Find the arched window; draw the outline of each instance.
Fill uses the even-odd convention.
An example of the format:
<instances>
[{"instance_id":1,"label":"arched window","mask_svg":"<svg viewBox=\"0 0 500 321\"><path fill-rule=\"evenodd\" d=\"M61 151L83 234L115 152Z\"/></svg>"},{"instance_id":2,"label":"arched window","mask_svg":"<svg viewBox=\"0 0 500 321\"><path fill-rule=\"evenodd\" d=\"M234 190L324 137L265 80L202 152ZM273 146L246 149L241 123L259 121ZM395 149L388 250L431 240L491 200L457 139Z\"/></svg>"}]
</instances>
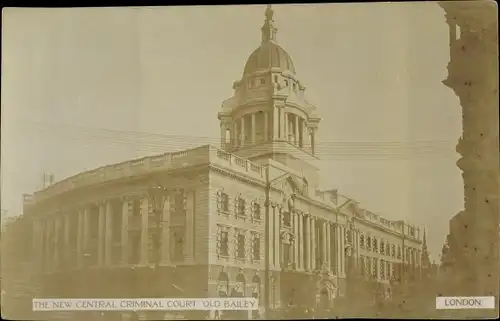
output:
<instances>
[{"instance_id":1,"label":"arched window","mask_svg":"<svg viewBox=\"0 0 500 321\"><path fill-rule=\"evenodd\" d=\"M243 297L245 296L245 292L246 280L243 274L241 273L237 275L235 285L232 291L231 296L234 297Z\"/></svg>"},{"instance_id":2,"label":"arched window","mask_svg":"<svg viewBox=\"0 0 500 321\"><path fill-rule=\"evenodd\" d=\"M260 294L261 280L259 276L258 275L254 275L254 276L252 279L252 297L257 298L259 298Z\"/></svg>"},{"instance_id":3,"label":"arched window","mask_svg":"<svg viewBox=\"0 0 500 321\"><path fill-rule=\"evenodd\" d=\"M227 274L228 273L222 272L221 271L217 280L217 290L219 297L226 297L228 296L229 284L229 278Z\"/></svg>"}]
</instances>

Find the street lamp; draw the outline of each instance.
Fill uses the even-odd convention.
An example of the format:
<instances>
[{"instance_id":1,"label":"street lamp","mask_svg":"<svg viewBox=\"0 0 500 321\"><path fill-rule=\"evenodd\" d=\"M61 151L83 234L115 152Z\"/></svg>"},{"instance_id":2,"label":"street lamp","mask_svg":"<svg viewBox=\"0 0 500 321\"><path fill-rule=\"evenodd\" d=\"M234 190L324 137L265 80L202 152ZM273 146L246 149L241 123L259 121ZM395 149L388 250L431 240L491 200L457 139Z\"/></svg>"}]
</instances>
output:
<instances>
[{"instance_id":1,"label":"street lamp","mask_svg":"<svg viewBox=\"0 0 500 321\"><path fill-rule=\"evenodd\" d=\"M155 221L155 232L153 235L153 245L155 256L155 262L154 269L156 278L158 281L159 275L158 276L161 260L161 243L163 216L164 206L165 200L165 196L168 190L164 187L158 184L152 185L149 190L149 199L151 200L152 204L153 217Z\"/></svg>"}]
</instances>

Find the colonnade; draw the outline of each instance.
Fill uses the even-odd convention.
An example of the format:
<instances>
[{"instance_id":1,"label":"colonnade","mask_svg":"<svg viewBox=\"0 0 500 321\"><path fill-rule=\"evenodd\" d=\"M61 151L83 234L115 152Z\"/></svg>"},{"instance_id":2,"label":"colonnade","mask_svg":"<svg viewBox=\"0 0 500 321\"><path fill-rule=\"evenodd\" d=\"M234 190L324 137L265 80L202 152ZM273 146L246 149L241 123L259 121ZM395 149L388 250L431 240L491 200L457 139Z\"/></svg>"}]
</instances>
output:
<instances>
[{"instance_id":1,"label":"colonnade","mask_svg":"<svg viewBox=\"0 0 500 321\"><path fill-rule=\"evenodd\" d=\"M276 206L271 209L273 214L270 223L270 228L271 268L287 268L287 265L292 264L297 271L315 271L322 270L334 275L345 276L346 272L346 226L322 219L301 211L293 211L287 214L282 207ZM291 223L288 227L283 220L284 215L291 215ZM287 256L280 252L288 248L289 252ZM282 246L289 243L289 247ZM289 258L289 262L285 262L286 258Z\"/></svg>"},{"instance_id":2,"label":"colonnade","mask_svg":"<svg viewBox=\"0 0 500 321\"><path fill-rule=\"evenodd\" d=\"M35 218L33 222L33 245L37 258L38 265L45 272L55 271L64 267L82 268L88 265L95 265L102 266L114 264L130 264L134 245L130 238L133 234L138 236L138 245L139 255L137 264L142 265L152 264L154 259L152 235L158 228L151 206L148 194L115 198L85 204L78 208L58 211ZM167 196L164 204L160 227L162 231L161 238L161 259L163 263L179 259L171 257L175 252L174 247L180 245L172 243L173 230L182 231L184 241L182 245L183 260L189 260L194 258L194 216L195 212L194 191L185 191L186 202L184 211L178 214L176 207L172 204L174 199L171 195ZM134 206L138 207L136 212Z\"/></svg>"},{"instance_id":3,"label":"colonnade","mask_svg":"<svg viewBox=\"0 0 500 321\"><path fill-rule=\"evenodd\" d=\"M284 107L275 106L271 114L269 111L257 111L252 113L248 113L233 121L221 121L221 145L236 148L247 146L269 141L286 141L300 148L310 150L314 154L316 129L315 127L308 127L307 120L294 113L286 112Z\"/></svg>"}]
</instances>

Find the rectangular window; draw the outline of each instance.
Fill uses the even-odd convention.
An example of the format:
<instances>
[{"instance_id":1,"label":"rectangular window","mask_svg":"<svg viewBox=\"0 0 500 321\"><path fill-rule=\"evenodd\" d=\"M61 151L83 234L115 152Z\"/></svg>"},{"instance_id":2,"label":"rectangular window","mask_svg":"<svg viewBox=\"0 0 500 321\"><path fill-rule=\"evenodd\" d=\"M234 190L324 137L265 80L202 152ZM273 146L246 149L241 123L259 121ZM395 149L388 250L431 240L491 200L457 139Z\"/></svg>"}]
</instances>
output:
<instances>
[{"instance_id":1,"label":"rectangular window","mask_svg":"<svg viewBox=\"0 0 500 321\"><path fill-rule=\"evenodd\" d=\"M364 235L360 235L360 248L364 248Z\"/></svg>"},{"instance_id":2,"label":"rectangular window","mask_svg":"<svg viewBox=\"0 0 500 321\"><path fill-rule=\"evenodd\" d=\"M260 204L256 203L254 203L253 206L254 219L258 219L257 220L261 218L261 209Z\"/></svg>"},{"instance_id":3,"label":"rectangular window","mask_svg":"<svg viewBox=\"0 0 500 321\"><path fill-rule=\"evenodd\" d=\"M140 260L140 245L141 237L140 232L136 231L133 231L129 232L129 250L130 248L128 264L138 264Z\"/></svg>"},{"instance_id":4,"label":"rectangular window","mask_svg":"<svg viewBox=\"0 0 500 321\"><path fill-rule=\"evenodd\" d=\"M221 231L220 234L220 255L223 256L229 256L229 245L228 232L226 231Z\"/></svg>"},{"instance_id":5,"label":"rectangular window","mask_svg":"<svg viewBox=\"0 0 500 321\"><path fill-rule=\"evenodd\" d=\"M238 200L237 214L240 216L245 216L246 208L246 203L244 199L240 198Z\"/></svg>"},{"instance_id":6,"label":"rectangular window","mask_svg":"<svg viewBox=\"0 0 500 321\"><path fill-rule=\"evenodd\" d=\"M245 257L245 235L241 234L238 234L237 239L237 258L242 259L246 258Z\"/></svg>"},{"instance_id":7,"label":"rectangular window","mask_svg":"<svg viewBox=\"0 0 500 321\"><path fill-rule=\"evenodd\" d=\"M221 207L222 211L226 211L225 212L229 211L229 198L227 194L226 193L222 193L221 196Z\"/></svg>"},{"instance_id":8,"label":"rectangular window","mask_svg":"<svg viewBox=\"0 0 500 321\"><path fill-rule=\"evenodd\" d=\"M385 280L385 262L384 260L380 260L380 278L381 280Z\"/></svg>"},{"instance_id":9,"label":"rectangular window","mask_svg":"<svg viewBox=\"0 0 500 321\"><path fill-rule=\"evenodd\" d=\"M256 261L260 260L260 252L261 254L260 245L260 238L256 236L253 239L253 243L252 250L253 248L252 258L255 262Z\"/></svg>"},{"instance_id":10,"label":"rectangular window","mask_svg":"<svg viewBox=\"0 0 500 321\"><path fill-rule=\"evenodd\" d=\"M263 78L260 79L260 84L263 85L267 84L266 83L266 80Z\"/></svg>"}]
</instances>

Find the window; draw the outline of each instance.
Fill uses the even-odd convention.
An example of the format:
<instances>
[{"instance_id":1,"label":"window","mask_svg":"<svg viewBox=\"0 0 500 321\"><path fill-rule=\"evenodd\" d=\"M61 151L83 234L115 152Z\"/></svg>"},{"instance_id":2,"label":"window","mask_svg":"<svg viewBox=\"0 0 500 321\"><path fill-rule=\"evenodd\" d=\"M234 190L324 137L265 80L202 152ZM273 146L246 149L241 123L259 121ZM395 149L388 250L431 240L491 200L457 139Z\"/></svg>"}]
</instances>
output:
<instances>
[{"instance_id":1,"label":"window","mask_svg":"<svg viewBox=\"0 0 500 321\"><path fill-rule=\"evenodd\" d=\"M291 245L288 243L282 243L283 255L283 264L286 268L291 262L290 257Z\"/></svg>"},{"instance_id":2,"label":"window","mask_svg":"<svg viewBox=\"0 0 500 321\"><path fill-rule=\"evenodd\" d=\"M139 199L135 199L133 200L132 201L132 216L140 216L140 206L141 200Z\"/></svg>"},{"instance_id":3,"label":"window","mask_svg":"<svg viewBox=\"0 0 500 321\"><path fill-rule=\"evenodd\" d=\"M237 237L237 258L242 259L246 258L245 257L245 235L241 233L239 233Z\"/></svg>"},{"instance_id":4,"label":"window","mask_svg":"<svg viewBox=\"0 0 500 321\"><path fill-rule=\"evenodd\" d=\"M383 240L381 240L380 245L380 254L385 254L385 244Z\"/></svg>"},{"instance_id":5,"label":"window","mask_svg":"<svg viewBox=\"0 0 500 321\"><path fill-rule=\"evenodd\" d=\"M390 245L387 241L386 246L385 254L388 256L390 256Z\"/></svg>"},{"instance_id":6,"label":"window","mask_svg":"<svg viewBox=\"0 0 500 321\"><path fill-rule=\"evenodd\" d=\"M260 204L257 203L253 203L253 216L255 220L256 218L258 221L261 217L261 208Z\"/></svg>"},{"instance_id":7,"label":"window","mask_svg":"<svg viewBox=\"0 0 500 321\"><path fill-rule=\"evenodd\" d=\"M360 247L363 248L364 248L364 236L362 233L360 236Z\"/></svg>"},{"instance_id":8,"label":"window","mask_svg":"<svg viewBox=\"0 0 500 321\"><path fill-rule=\"evenodd\" d=\"M278 77L276 74L274 77L274 82L277 83L278 83Z\"/></svg>"},{"instance_id":9,"label":"window","mask_svg":"<svg viewBox=\"0 0 500 321\"><path fill-rule=\"evenodd\" d=\"M284 226L291 227L291 213L289 212L284 212L283 215L283 222Z\"/></svg>"},{"instance_id":10,"label":"window","mask_svg":"<svg viewBox=\"0 0 500 321\"><path fill-rule=\"evenodd\" d=\"M366 266L365 268L366 263L365 262L365 258L364 256L360 256L360 271L362 275L365 275L366 271L365 270Z\"/></svg>"},{"instance_id":11,"label":"window","mask_svg":"<svg viewBox=\"0 0 500 321\"><path fill-rule=\"evenodd\" d=\"M222 211L226 211L225 212L229 211L229 198L227 194L226 193L222 193L221 196L221 207Z\"/></svg>"},{"instance_id":12,"label":"window","mask_svg":"<svg viewBox=\"0 0 500 321\"><path fill-rule=\"evenodd\" d=\"M174 203L174 214L179 215L181 215L185 213L186 204L186 200L185 195L183 190L182 190L175 194L173 201Z\"/></svg>"},{"instance_id":13,"label":"window","mask_svg":"<svg viewBox=\"0 0 500 321\"><path fill-rule=\"evenodd\" d=\"M287 87L288 87L288 80L285 79L284 82L284 86Z\"/></svg>"},{"instance_id":14,"label":"window","mask_svg":"<svg viewBox=\"0 0 500 321\"><path fill-rule=\"evenodd\" d=\"M263 85L267 84L266 83L266 80L263 78L260 79L260 84Z\"/></svg>"},{"instance_id":15,"label":"window","mask_svg":"<svg viewBox=\"0 0 500 321\"><path fill-rule=\"evenodd\" d=\"M386 273L387 279L391 279L391 264L388 260L386 263Z\"/></svg>"},{"instance_id":16,"label":"window","mask_svg":"<svg viewBox=\"0 0 500 321\"><path fill-rule=\"evenodd\" d=\"M402 247L398 246L397 257L397 259L401 259L401 248Z\"/></svg>"},{"instance_id":17,"label":"window","mask_svg":"<svg viewBox=\"0 0 500 321\"><path fill-rule=\"evenodd\" d=\"M184 232L183 228L177 228L172 231L171 238L171 256L174 261L180 261L184 259Z\"/></svg>"},{"instance_id":18,"label":"window","mask_svg":"<svg viewBox=\"0 0 500 321\"><path fill-rule=\"evenodd\" d=\"M240 198L238 198L237 215L241 216L245 216L246 208L246 203L244 199Z\"/></svg>"},{"instance_id":19,"label":"window","mask_svg":"<svg viewBox=\"0 0 500 321\"><path fill-rule=\"evenodd\" d=\"M370 276L371 274L371 261L372 261L370 257L366 257L365 274L365 275Z\"/></svg>"},{"instance_id":20,"label":"window","mask_svg":"<svg viewBox=\"0 0 500 321\"><path fill-rule=\"evenodd\" d=\"M373 258L373 265L372 263L373 271L373 277L376 278L378 277L377 269L378 269L377 263L377 259L375 258Z\"/></svg>"},{"instance_id":21,"label":"window","mask_svg":"<svg viewBox=\"0 0 500 321\"><path fill-rule=\"evenodd\" d=\"M254 236L253 241L252 249L253 249L252 255L252 259L255 261L261 260L260 259L260 239L258 236Z\"/></svg>"},{"instance_id":22,"label":"window","mask_svg":"<svg viewBox=\"0 0 500 321\"><path fill-rule=\"evenodd\" d=\"M367 237L367 241L366 244L367 250L369 250L370 252L372 243L371 237Z\"/></svg>"},{"instance_id":23,"label":"window","mask_svg":"<svg viewBox=\"0 0 500 321\"><path fill-rule=\"evenodd\" d=\"M373 238L373 250L374 252L378 252L378 243L376 238Z\"/></svg>"},{"instance_id":24,"label":"window","mask_svg":"<svg viewBox=\"0 0 500 321\"><path fill-rule=\"evenodd\" d=\"M221 256L229 256L229 245L228 232L226 231L221 231L220 234L219 247Z\"/></svg>"},{"instance_id":25,"label":"window","mask_svg":"<svg viewBox=\"0 0 500 321\"><path fill-rule=\"evenodd\" d=\"M130 249L129 262L127 262L131 264L135 264L139 263L140 257L140 245L141 237L140 232L136 231L133 231L129 232L129 245Z\"/></svg>"},{"instance_id":26,"label":"window","mask_svg":"<svg viewBox=\"0 0 500 321\"><path fill-rule=\"evenodd\" d=\"M386 279L385 276L385 262L384 260L380 260L380 278L381 280L385 280Z\"/></svg>"},{"instance_id":27,"label":"window","mask_svg":"<svg viewBox=\"0 0 500 321\"><path fill-rule=\"evenodd\" d=\"M396 257L395 245L393 243L391 246L391 253L392 257Z\"/></svg>"}]
</instances>

